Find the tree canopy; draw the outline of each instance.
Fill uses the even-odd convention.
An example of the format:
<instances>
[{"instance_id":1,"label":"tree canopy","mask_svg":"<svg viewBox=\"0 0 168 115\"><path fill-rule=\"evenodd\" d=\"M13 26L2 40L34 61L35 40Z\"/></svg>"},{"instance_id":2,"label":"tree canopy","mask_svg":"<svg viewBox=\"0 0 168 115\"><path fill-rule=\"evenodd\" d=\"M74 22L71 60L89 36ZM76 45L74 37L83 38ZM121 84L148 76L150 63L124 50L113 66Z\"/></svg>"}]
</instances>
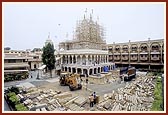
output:
<instances>
[{"instance_id":1,"label":"tree canopy","mask_svg":"<svg viewBox=\"0 0 168 115\"><path fill-rule=\"evenodd\" d=\"M43 47L42 62L43 60L43 62L50 71L51 73L51 70L55 68L55 64L56 60L55 61L54 50L55 52L54 47L52 44L49 43Z\"/></svg>"}]
</instances>

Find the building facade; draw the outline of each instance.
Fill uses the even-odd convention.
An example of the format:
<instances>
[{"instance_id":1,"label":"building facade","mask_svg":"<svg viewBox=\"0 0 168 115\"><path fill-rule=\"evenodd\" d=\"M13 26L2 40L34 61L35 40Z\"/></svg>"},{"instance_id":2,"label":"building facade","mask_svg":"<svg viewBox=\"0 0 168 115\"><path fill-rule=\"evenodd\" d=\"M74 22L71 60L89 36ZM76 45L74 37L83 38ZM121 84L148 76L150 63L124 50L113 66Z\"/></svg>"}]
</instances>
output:
<instances>
[{"instance_id":1,"label":"building facade","mask_svg":"<svg viewBox=\"0 0 168 115\"><path fill-rule=\"evenodd\" d=\"M27 57L30 70L35 70L42 66L42 49L38 48L34 48L31 52L30 50L28 51L27 52Z\"/></svg>"},{"instance_id":2,"label":"building facade","mask_svg":"<svg viewBox=\"0 0 168 115\"><path fill-rule=\"evenodd\" d=\"M29 66L27 61L26 52L24 51L8 50L3 51L5 52L4 55L4 79L5 81L9 81L17 79L26 78L28 77L28 72Z\"/></svg>"},{"instance_id":3,"label":"building facade","mask_svg":"<svg viewBox=\"0 0 168 115\"><path fill-rule=\"evenodd\" d=\"M108 61L108 54L106 41L104 39L104 34L103 27L100 25L99 25L97 21L93 21L92 16L91 14L90 17L91 18L87 18L86 19L85 14L83 20L77 21L76 29L75 31L73 40L69 41L61 42L59 45L59 50L58 54L61 60L62 68L63 71L67 71L73 73L85 74L92 75L100 73L105 71L104 68L105 67L109 69L107 70L110 70L114 68L114 63Z\"/></svg>"},{"instance_id":4,"label":"building facade","mask_svg":"<svg viewBox=\"0 0 168 115\"><path fill-rule=\"evenodd\" d=\"M163 70L164 60L164 39L152 40L148 39L147 41L143 41L133 42L130 41L126 43L118 43L108 44L109 57L109 61L112 62L113 62L118 66L126 66L130 65L134 66L138 69L139 68L143 68L143 70L158 70L162 68Z\"/></svg>"}]
</instances>

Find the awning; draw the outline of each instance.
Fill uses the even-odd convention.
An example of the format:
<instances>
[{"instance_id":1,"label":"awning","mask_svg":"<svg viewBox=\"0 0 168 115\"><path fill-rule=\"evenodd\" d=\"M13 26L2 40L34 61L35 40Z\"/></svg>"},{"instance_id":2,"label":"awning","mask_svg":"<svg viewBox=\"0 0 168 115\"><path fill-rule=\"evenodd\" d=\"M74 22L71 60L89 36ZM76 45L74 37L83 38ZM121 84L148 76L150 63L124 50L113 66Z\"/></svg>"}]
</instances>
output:
<instances>
[{"instance_id":1,"label":"awning","mask_svg":"<svg viewBox=\"0 0 168 115\"><path fill-rule=\"evenodd\" d=\"M40 67L39 66L38 70L42 70L47 66L45 65L44 65Z\"/></svg>"}]
</instances>

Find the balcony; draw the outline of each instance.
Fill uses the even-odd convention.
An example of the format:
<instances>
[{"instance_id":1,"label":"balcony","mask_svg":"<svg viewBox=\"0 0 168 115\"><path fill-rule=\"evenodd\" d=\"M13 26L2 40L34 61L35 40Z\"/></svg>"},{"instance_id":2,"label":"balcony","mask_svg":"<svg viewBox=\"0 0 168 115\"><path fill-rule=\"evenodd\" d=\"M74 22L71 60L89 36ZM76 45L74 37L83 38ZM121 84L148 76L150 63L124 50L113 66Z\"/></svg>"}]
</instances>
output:
<instances>
[{"instance_id":1,"label":"balcony","mask_svg":"<svg viewBox=\"0 0 168 115\"><path fill-rule=\"evenodd\" d=\"M134 61L138 60L138 56L132 56L134 57L131 56L130 60L133 61Z\"/></svg>"},{"instance_id":2,"label":"balcony","mask_svg":"<svg viewBox=\"0 0 168 115\"><path fill-rule=\"evenodd\" d=\"M110 55L109 60L113 60L113 57L111 56Z\"/></svg>"},{"instance_id":3,"label":"balcony","mask_svg":"<svg viewBox=\"0 0 168 115\"><path fill-rule=\"evenodd\" d=\"M158 55L153 56L155 55L151 55L151 60L154 61L159 61L160 60L160 56Z\"/></svg>"},{"instance_id":4,"label":"balcony","mask_svg":"<svg viewBox=\"0 0 168 115\"><path fill-rule=\"evenodd\" d=\"M110 55L112 55L112 52L107 53Z\"/></svg>"},{"instance_id":5,"label":"balcony","mask_svg":"<svg viewBox=\"0 0 168 115\"><path fill-rule=\"evenodd\" d=\"M120 59L120 56L116 56L118 57L114 56L114 60L116 61L120 61L121 57Z\"/></svg>"},{"instance_id":6,"label":"balcony","mask_svg":"<svg viewBox=\"0 0 168 115\"><path fill-rule=\"evenodd\" d=\"M114 52L114 55L122 55L118 52Z\"/></svg>"},{"instance_id":7,"label":"balcony","mask_svg":"<svg viewBox=\"0 0 168 115\"><path fill-rule=\"evenodd\" d=\"M157 55L161 53L157 51L153 51L149 54L157 54Z\"/></svg>"},{"instance_id":8,"label":"balcony","mask_svg":"<svg viewBox=\"0 0 168 115\"><path fill-rule=\"evenodd\" d=\"M146 51L141 51L140 54L146 54L147 56L148 52Z\"/></svg>"},{"instance_id":9,"label":"balcony","mask_svg":"<svg viewBox=\"0 0 168 115\"><path fill-rule=\"evenodd\" d=\"M122 56L122 60L126 61L127 60L130 58L127 56Z\"/></svg>"},{"instance_id":10,"label":"balcony","mask_svg":"<svg viewBox=\"0 0 168 115\"><path fill-rule=\"evenodd\" d=\"M147 61L148 60L148 56L144 54L141 54L140 56L140 60L143 61Z\"/></svg>"}]
</instances>

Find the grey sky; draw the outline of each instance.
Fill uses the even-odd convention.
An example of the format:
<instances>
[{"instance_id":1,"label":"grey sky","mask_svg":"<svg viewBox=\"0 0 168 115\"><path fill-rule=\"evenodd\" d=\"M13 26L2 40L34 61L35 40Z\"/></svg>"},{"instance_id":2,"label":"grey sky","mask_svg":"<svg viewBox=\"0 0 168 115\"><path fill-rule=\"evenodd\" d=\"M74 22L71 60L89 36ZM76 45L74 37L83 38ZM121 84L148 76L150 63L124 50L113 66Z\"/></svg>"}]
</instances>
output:
<instances>
[{"instance_id":1,"label":"grey sky","mask_svg":"<svg viewBox=\"0 0 168 115\"><path fill-rule=\"evenodd\" d=\"M42 48L47 37L50 31L50 36L54 43L55 44L59 44L59 42L72 39L73 33L74 28L75 29L76 25L76 21L83 19L84 12L87 7L87 11L88 17L91 12L91 9L93 9L93 15L95 20L97 20L97 16L99 16L99 23L105 27L106 39L107 43L111 43L115 42L117 43L121 42L136 41L146 40L150 37L152 39L163 39L164 35L164 4L139 4L135 3L133 4L125 3L127 4L101 3L57 3L30 3L14 4L3 4L4 10L4 47L10 47L13 49L19 50L32 49L36 47ZM68 38L65 37L68 32Z\"/></svg>"}]
</instances>

